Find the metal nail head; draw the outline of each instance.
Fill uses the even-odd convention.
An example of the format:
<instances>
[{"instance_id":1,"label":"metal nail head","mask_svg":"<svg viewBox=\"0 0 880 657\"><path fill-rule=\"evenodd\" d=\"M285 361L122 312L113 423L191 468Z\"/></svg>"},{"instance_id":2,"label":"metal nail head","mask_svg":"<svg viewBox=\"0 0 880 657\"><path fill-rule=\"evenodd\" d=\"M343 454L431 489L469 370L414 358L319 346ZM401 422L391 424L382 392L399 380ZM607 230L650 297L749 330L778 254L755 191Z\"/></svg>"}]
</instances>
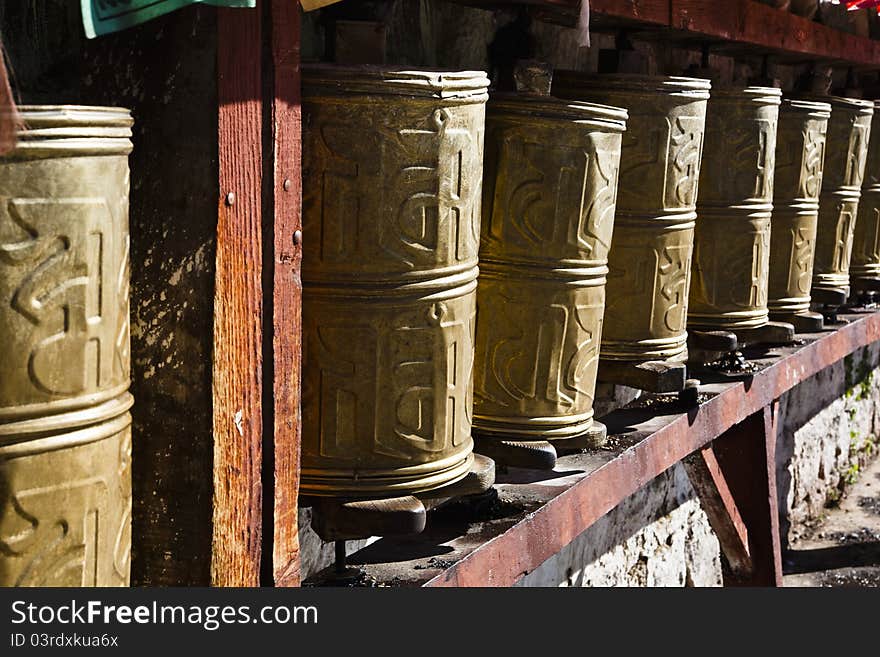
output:
<instances>
[{"instance_id":1,"label":"metal nail head","mask_svg":"<svg viewBox=\"0 0 880 657\"><path fill-rule=\"evenodd\" d=\"M235 196L234 192L229 192L226 196L225 200L227 205L230 206L234 205L235 201Z\"/></svg>"},{"instance_id":2,"label":"metal nail head","mask_svg":"<svg viewBox=\"0 0 880 657\"><path fill-rule=\"evenodd\" d=\"M302 242L302 231L300 230L296 230L293 234L293 241L294 245L300 245Z\"/></svg>"}]
</instances>

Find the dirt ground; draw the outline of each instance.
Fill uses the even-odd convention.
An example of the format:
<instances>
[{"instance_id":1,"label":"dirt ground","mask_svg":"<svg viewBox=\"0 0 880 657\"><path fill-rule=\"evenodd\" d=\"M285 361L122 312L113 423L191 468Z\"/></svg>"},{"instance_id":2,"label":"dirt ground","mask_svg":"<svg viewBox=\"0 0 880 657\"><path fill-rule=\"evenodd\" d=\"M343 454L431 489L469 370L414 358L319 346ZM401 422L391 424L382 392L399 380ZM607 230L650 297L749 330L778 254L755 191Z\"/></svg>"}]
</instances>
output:
<instances>
[{"instance_id":1,"label":"dirt ground","mask_svg":"<svg viewBox=\"0 0 880 657\"><path fill-rule=\"evenodd\" d=\"M783 554L784 585L796 587L880 587L880 458L876 458L861 471L858 478L837 505L827 508L825 515Z\"/></svg>"}]
</instances>

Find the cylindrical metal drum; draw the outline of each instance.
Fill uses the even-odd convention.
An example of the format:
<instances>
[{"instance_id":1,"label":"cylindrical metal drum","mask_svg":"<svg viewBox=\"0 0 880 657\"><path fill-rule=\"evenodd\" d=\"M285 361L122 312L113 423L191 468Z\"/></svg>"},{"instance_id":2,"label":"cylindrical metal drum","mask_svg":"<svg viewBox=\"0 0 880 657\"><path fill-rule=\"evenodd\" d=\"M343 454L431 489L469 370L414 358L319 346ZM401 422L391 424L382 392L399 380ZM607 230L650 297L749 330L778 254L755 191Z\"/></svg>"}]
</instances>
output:
<instances>
[{"instance_id":1,"label":"cylindrical metal drum","mask_svg":"<svg viewBox=\"0 0 880 657\"><path fill-rule=\"evenodd\" d=\"M866 161L866 165L854 232L850 276L852 286L857 289L872 283L872 289L876 290L876 282L880 280L880 101L874 101L874 114Z\"/></svg>"},{"instance_id":2,"label":"cylindrical metal drum","mask_svg":"<svg viewBox=\"0 0 880 657\"><path fill-rule=\"evenodd\" d=\"M656 77L632 75L591 76L560 71L553 82L554 95L627 108L629 113L622 149L613 247L609 255L609 275L606 287L607 299L600 356L602 360L630 361L634 363L662 360L682 362L687 358L686 323L697 192L707 103L710 85L708 80L679 77Z\"/></svg>"},{"instance_id":3,"label":"cylindrical metal drum","mask_svg":"<svg viewBox=\"0 0 880 657\"><path fill-rule=\"evenodd\" d=\"M767 294L775 145L781 90L767 87L749 87L736 89L713 89L706 124L706 152L712 154L704 160L699 193L693 276L691 284L688 324L692 328L721 329L755 328L768 322Z\"/></svg>"},{"instance_id":4,"label":"cylindrical metal drum","mask_svg":"<svg viewBox=\"0 0 880 657\"><path fill-rule=\"evenodd\" d=\"M865 167L874 102L840 97L812 97L808 99L830 102L832 113L828 125L826 154L819 208L814 266L813 289L849 294L849 266L852 248L854 230Z\"/></svg>"},{"instance_id":5,"label":"cylindrical metal drum","mask_svg":"<svg viewBox=\"0 0 880 657\"><path fill-rule=\"evenodd\" d=\"M827 126L831 110L830 104L783 98L779 113L771 226L768 304L771 318L786 321L809 312L819 198L822 181Z\"/></svg>"},{"instance_id":6,"label":"cylindrical metal drum","mask_svg":"<svg viewBox=\"0 0 880 657\"><path fill-rule=\"evenodd\" d=\"M123 586L129 583L131 486L129 302L128 160L132 120L127 109L67 106L28 106L19 108L27 129L20 133L17 149L0 160L0 346L0 507L0 586L25 585L78 586Z\"/></svg>"},{"instance_id":7,"label":"cylindrical metal drum","mask_svg":"<svg viewBox=\"0 0 880 657\"><path fill-rule=\"evenodd\" d=\"M474 385L474 427L482 435L530 440L567 439L583 435L591 429L605 297L608 253L612 236L622 133L625 128L626 110L541 96L494 96L488 105L482 229Z\"/></svg>"},{"instance_id":8,"label":"cylindrical metal drum","mask_svg":"<svg viewBox=\"0 0 880 657\"><path fill-rule=\"evenodd\" d=\"M489 80L483 72L444 72L316 66L304 68L304 190L303 317L304 385L302 451L302 492L309 495L374 497L404 494L440 487L464 477L472 461L472 370L485 108Z\"/></svg>"}]
</instances>

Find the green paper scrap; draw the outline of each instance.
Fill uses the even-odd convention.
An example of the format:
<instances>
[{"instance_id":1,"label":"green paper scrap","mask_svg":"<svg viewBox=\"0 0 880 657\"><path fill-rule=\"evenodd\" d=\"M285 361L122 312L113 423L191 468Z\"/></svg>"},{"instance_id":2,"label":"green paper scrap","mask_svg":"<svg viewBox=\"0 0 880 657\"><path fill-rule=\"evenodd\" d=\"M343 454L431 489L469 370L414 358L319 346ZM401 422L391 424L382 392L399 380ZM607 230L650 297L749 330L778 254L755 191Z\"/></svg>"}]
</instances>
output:
<instances>
[{"instance_id":1,"label":"green paper scrap","mask_svg":"<svg viewBox=\"0 0 880 657\"><path fill-rule=\"evenodd\" d=\"M80 0L84 27L86 36L90 38L122 30L140 24L188 5L199 3L225 7L255 7L257 0Z\"/></svg>"}]
</instances>

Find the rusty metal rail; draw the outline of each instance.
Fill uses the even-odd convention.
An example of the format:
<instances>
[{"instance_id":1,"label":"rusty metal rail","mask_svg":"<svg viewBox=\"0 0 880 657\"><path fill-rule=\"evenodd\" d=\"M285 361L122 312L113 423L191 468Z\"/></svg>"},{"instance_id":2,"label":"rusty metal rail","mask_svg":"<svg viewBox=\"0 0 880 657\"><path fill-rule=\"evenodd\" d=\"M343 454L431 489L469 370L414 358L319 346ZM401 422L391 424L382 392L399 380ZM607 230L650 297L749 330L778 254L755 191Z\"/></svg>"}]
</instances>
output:
<instances>
[{"instance_id":1,"label":"rusty metal rail","mask_svg":"<svg viewBox=\"0 0 880 657\"><path fill-rule=\"evenodd\" d=\"M779 585L781 580L775 474L775 407L779 397L803 381L880 338L880 312L840 315L847 323L819 333L799 336L805 344L775 350L752 360L760 367L747 381L709 381L699 389L708 397L698 406L686 410L677 402L655 398L651 404L637 403L605 416L610 438L606 448L560 458L555 471L547 473L512 468L496 480L502 509L456 512L436 510L423 534L405 538L383 538L352 555L351 562L362 564L368 575L381 582L399 585L450 586L510 586L558 552L634 492L673 465L689 457L689 473L702 466L707 475L696 488L728 558L743 567L725 583Z\"/></svg>"}]
</instances>

